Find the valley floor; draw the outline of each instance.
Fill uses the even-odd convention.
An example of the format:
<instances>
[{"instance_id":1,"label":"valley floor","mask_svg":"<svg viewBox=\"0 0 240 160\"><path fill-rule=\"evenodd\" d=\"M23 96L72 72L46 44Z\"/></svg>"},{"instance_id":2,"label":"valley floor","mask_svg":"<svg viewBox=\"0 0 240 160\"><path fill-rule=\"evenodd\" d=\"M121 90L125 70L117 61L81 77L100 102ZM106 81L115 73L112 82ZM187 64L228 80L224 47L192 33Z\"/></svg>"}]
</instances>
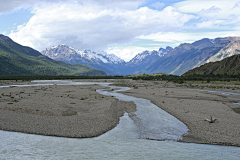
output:
<instances>
[{"instance_id":1,"label":"valley floor","mask_svg":"<svg viewBox=\"0 0 240 160\"><path fill-rule=\"evenodd\" d=\"M150 100L159 107L174 116L187 125L190 130L188 134L183 137L182 142L197 143L210 144L225 145L236 146L240 146L240 105L235 103L240 103L240 93L239 85L230 84L196 84L194 89L189 87L194 85L192 84L185 84L181 85L172 83L157 81L130 81L128 82L121 82L124 84L139 86L137 87L139 88L130 90L123 92L124 94L136 97L143 98ZM239 95L231 95L223 94L215 92L209 92L205 90L214 91L233 92L239 94ZM210 115L211 116L217 119L214 123L210 123L204 119L210 119ZM196 85L198 85L197 89Z\"/></svg>"},{"instance_id":2,"label":"valley floor","mask_svg":"<svg viewBox=\"0 0 240 160\"><path fill-rule=\"evenodd\" d=\"M113 97L103 96L97 93L96 89L104 88L97 85L79 85L75 86L71 85L64 86L60 85L55 85L51 86L18 87L0 88L0 130L14 131L44 135L64 137L79 138L96 137L114 128L119 122L119 118L126 112L132 112L136 110L136 108L133 102L127 102L119 101ZM7 85L5 83L1 85Z\"/></svg>"},{"instance_id":3,"label":"valley floor","mask_svg":"<svg viewBox=\"0 0 240 160\"><path fill-rule=\"evenodd\" d=\"M126 112L130 113L137 110L133 102L125 102L116 100L114 97L103 96L97 93L95 89L104 88L96 85L78 86L55 86L22 87L0 88L0 129L3 130L56 136L71 137L94 137L102 134L115 127L119 123L119 118ZM188 134L183 136L182 142L199 143L226 145L240 146L240 108L239 104L233 104L240 102L240 95L230 95L213 92L202 91L189 88L189 84L182 85L160 81L148 81L116 80L90 80L95 81L111 82L118 85L131 87L132 89L121 93L137 97L147 99L180 120L187 125L190 130ZM213 84L211 88L209 83L204 85L199 85L200 89L217 91L221 91L239 93L238 85L230 84ZM206 118L210 119L210 115L217 119L213 124L205 121ZM0 85L9 85L5 82L0 82ZM10 84L14 84L14 82L7 82Z\"/></svg>"}]
</instances>

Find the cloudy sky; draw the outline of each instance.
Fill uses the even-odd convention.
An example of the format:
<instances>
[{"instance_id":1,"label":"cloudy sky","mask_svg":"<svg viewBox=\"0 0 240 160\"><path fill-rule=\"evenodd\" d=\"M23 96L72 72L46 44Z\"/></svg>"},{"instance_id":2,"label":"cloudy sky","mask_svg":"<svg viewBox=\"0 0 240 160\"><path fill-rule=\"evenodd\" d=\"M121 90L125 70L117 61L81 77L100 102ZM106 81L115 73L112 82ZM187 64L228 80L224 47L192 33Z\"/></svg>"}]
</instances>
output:
<instances>
[{"instance_id":1,"label":"cloudy sky","mask_svg":"<svg viewBox=\"0 0 240 160\"><path fill-rule=\"evenodd\" d=\"M0 0L0 33L10 37L15 41L23 45L28 46L40 51L53 46L61 44L65 44L71 47L81 50L85 49L105 51L110 54L113 53L127 61L134 57L137 54L145 50L156 50L162 47L170 46L175 47L181 43L188 42L190 43L203 38L212 38L232 36L240 36L240 0L37 0Z\"/></svg>"}]
</instances>

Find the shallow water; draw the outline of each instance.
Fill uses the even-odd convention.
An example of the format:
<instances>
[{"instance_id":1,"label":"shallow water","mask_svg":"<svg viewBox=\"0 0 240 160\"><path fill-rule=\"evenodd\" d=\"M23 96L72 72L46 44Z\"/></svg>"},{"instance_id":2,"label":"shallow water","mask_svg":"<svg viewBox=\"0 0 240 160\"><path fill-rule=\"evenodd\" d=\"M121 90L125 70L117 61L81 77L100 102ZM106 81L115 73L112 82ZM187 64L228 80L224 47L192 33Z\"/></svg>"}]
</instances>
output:
<instances>
[{"instance_id":1,"label":"shallow water","mask_svg":"<svg viewBox=\"0 0 240 160\"><path fill-rule=\"evenodd\" d=\"M55 137L35 135L11 132L0 131L0 159L239 159L240 153L240 148L238 147L220 146L182 143L167 141L159 141L138 139L126 137L127 138L114 137L113 135L118 134L118 129L126 128L123 126L117 126L120 128L111 131L97 138L81 139L76 139ZM127 117L122 117L121 122L124 125L128 121Z\"/></svg>"},{"instance_id":2,"label":"shallow water","mask_svg":"<svg viewBox=\"0 0 240 160\"><path fill-rule=\"evenodd\" d=\"M216 91L205 90L197 89L189 89L191 90L204 91L214 93L218 93L226 95L240 95L239 93L230 92Z\"/></svg>"},{"instance_id":3,"label":"shallow water","mask_svg":"<svg viewBox=\"0 0 240 160\"><path fill-rule=\"evenodd\" d=\"M189 89L192 90L203 91L213 93L218 93L226 95L240 95L239 93L230 92L216 91L205 90L197 89ZM240 105L240 101L239 103L233 103L236 104Z\"/></svg>"},{"instance_id":4,"label":"shallow water","mask_svg":"<svg viewBox=\"0 0 240 160\"><path fill-rule=\"evenodd\" d=\"M221 146L174 142L169 140L175 140L182 137L180 136L188 131L187 130L186 126L175 118L157 107L147 100L133 97L114 92L109 92L102 90L97 91L102 94L114 96L120 100L133 101L137 104L137 111L131 119L126 112L123 117L120 118L120 122L117 127L106 133L96 138L80 139L54 137L19 133L13 132L0 131L0 159L239 159L240 155L240 147ZM53 83L60 83L64 85L68 84L73 85L81 85L77 82L68 82L64 81L58 82ZM168 141L163 141L147 140L143 138L160 139L169 139ZM121 90L127 90L128 88L121 87ZM44 82L53 85L50 81ZM107 86L108 84L101 84Z\"/></svg>"},{"instance_id":5,"label":"shallow water","mask_svg":"<svg viewBox=\"0 0 240 160\"><path fill-rule=\"evenodd\" d=\"M132 101L136 104L137 108L137 111L131 114L132 113L129 114L131 118L136 126L137 130L136 134L138 138L143 139L147 139L168 140L173 140L178 141L176 140L181 139L182 135L187 133L189 131L188 130L187 126L173 116L169 114L155 105L153 104L148 100L140 98L137 98L119 93L116 92L118 91L122 91L130 89L131 88L123 87L118 90L114 92L110 92L102 90L97 90L98 93L108 96L113 96L120 100L125 101ZM120 87L109 86L112 88L118 88Z\"/></svg>"}]
</instances>

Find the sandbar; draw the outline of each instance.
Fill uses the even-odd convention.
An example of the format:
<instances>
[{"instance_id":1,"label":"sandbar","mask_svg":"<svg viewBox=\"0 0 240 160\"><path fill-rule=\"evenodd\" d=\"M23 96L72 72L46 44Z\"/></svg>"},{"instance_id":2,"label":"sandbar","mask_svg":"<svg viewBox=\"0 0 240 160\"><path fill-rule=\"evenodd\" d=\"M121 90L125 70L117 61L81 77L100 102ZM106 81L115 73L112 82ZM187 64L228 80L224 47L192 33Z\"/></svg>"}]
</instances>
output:
<instances>
[{"instance_id":1,"label":"sandbar","mask_svg":"<svg viewBox=\"0 0 240 160\"><path fill-rule=\"evenodd\" d=\"M80 138L96 137L114 128L119 122L120 117L126 112L129 113L136 111L136 105L132 102L128 102L120 101L110 96L104 96L96 92L96 89L105 88L97 85L79 85L61 86L56 85L52 86L16 87L0 88L0 129L3 130L53 136ZM205 90L231 92L240 94L239 85L231 84L200 84L194 86L193 84L180 84L162 81L106 80L79 80L77 81L110 82L116 85L130 87L133 89L121 93L135 97L147 99L170 114L174 116L188 126L189 131L179 142L222 145L240 146L240 105L235 103L240 103L240 95L230 95L207 91ZM30 82L5 82L0 85L15 84L25 84ZM210 123L204 120L211 116L217 119L214 123Z\"/></svg>"}]
</instances>

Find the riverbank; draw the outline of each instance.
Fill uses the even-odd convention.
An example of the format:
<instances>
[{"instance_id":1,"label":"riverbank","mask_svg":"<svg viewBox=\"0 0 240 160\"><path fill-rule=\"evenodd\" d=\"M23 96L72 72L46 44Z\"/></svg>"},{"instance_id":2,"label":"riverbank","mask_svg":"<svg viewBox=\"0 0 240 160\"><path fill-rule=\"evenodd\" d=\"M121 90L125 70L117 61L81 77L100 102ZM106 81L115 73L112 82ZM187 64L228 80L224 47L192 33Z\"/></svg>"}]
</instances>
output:
<instances>
[{"instance_id":1,"label":"riverbank","mask_svg":"<svg viewBox=\"0 0 240 160\"><path fill-rule=\"evenodd\" d=\"M195 90L185 87L190 85L188 84L182 85L171 83L166 82L140 81L126 81L122 84L134 85L135 89L130 90L121 93L136 97L148 99L153 103L162 109L174 116L187 125L190 130L188 134L184 135L183 139L178 141L185 142L193 143L210 144L223 145L236 146L240 146L240 116L239 112L240 106L237 104L233 104L240 102L240 95L229 95L220 93ZM203 89L207 90L229 92L239 93L240 94L240 90L234 90L231 88L238 88L238 85L230 84L230 86L222 87L215 87L218 86L225 86L223 85L206 84L199 87L199 89ZM210 115L211 116L217 119L214 123L210 123L204 120L206 119L210 119Z\"/></svg>"},{"instance_id":2,"label":"riverbank","mask_svg":"<svg viewBox=\"0 0 240 160\"><path fill-rule=\"evenodd\" d=\"M0 130L11 131L44 135L64 137L79 138L96 137L114 128L119 122L119 118L126 112L132 112L136 110L136 106L131 102L125 102L115 99L114 97L104 96L96 92L96 89L102 89L103 87L96 85L54 85L50 86L15 87L0 88ZM12 86L16 82L9 82ZM22 84L27 84L27 82L23 82Z\"/></svg>"},{"instance_id":3,"label":"riverbank","mask_svg":"<svg viewBox=\"0 0 240 160\"><path fill-rule=\"evenodd\" d=\"M119 101L113 97L105 96L98 94L95 90L103 87L96 85L78 85L62 86L55 85L51 86L19 87L5 88L1 88L0 93L0 129L4 130L55 136L84 138L87 137L94 137L103 134L116 126L119 122L119 118L126 112L130 113L136 110L135 105L131 102L127 102ZM116 80L87 80L87 82L91 81L96 82L109 82L133 88L122 93L136 97L147 99L169 113L174 116L187 125L190 130L188 134L183 136L182 142L227 145L236 146L240 146L240 126L239 122L240 118L239 110L240 106L234 103L240 102L240 95L224 95L219 93L195 90L188 88L189 84L182 85L159 81L148 81ZM215 87L208 84L200 86L200 89L240 93L237 86L233 84L229 86L219 84L223 87ZM213 123L208 123L205 119L210 119L210 115L218 119ZM16 82L5 82L0 85L9 85L16 84ZM21 82L21 84L26 84L29 82Z\"/></svg>"}]
</instances>

